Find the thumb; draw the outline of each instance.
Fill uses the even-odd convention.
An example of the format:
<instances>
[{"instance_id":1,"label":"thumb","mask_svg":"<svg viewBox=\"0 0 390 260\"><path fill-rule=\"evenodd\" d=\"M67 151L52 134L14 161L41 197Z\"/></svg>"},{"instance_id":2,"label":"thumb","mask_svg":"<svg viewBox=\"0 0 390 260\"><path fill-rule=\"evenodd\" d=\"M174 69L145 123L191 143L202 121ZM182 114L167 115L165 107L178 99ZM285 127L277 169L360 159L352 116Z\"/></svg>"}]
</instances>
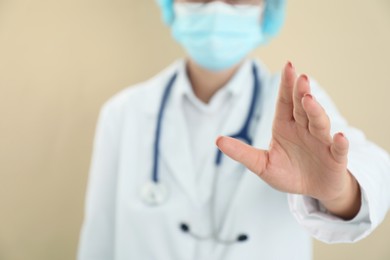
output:
<instances>
[{"instance_id":1,"label":"thumb","mask_svg":"<svg viewBox=\"0 0 390 260\"><path fill-rule=\"evenodd\" d=\"M259 176L261 176L265 169L267 164L268 157L267 152L263 150L257 149L239 140L231 137L223 136L219 136L216 140L216 144L219 149L225 154L234 160L241 163L246 166L249 170L253 172Z\"/></svg>"}]
</instances>

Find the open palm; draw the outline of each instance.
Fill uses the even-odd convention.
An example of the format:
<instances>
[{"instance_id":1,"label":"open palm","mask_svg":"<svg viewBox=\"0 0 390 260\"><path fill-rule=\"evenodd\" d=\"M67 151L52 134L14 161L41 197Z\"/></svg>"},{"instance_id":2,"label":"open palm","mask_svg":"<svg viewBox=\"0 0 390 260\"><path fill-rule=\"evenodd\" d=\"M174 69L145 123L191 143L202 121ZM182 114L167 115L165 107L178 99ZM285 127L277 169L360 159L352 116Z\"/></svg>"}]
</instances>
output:
<instances>
[{"instance_id":1,"label":"open palm","mask_svg":"<svg viewBox=\"0 0 390 260\"><path fill-rule=\"evenodd\" d=\"M284 192L308 195L324 202L336 200L350 188L351 181L356 181L348 171L347 166L348 142L342 133L338 133L331 137L330 132L330 121L325 111L311 94L309 79L304 75L297 77L293 67L289 61L283 71L272 132L272 139L268 150L260 150L229 137L218 137L217 145L221 151L233 159L242 163L253 172L274 188Z\"/></svg>"}]
</instances>

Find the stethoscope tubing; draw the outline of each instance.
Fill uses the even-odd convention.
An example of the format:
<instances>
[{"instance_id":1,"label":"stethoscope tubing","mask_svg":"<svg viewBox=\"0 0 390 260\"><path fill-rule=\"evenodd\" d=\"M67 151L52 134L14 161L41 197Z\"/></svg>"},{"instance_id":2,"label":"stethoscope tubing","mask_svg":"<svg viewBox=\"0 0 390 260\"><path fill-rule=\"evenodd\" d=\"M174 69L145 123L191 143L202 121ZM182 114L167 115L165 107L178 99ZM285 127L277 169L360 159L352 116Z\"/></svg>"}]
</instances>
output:
<instances>
[{"instance_id":1,"label":"stethoscope tubing","mask_svg":"<svg viewBox=\"0 0 390 260\"><path fill-rule=\"evenodd\" d=\"M167 83L162 96L158 114L157 122L155 131L155 135L153 155L152 181L145 191L146 197L150 199L145 202L151 205L158 205L166 199L166 192L164 194L160 199L155 201L155 196L150 197L149 195L156 195L157 190L156 187L162 186L160 182L159 167L160 142L162 131L162 124L166 106L173 86L177 78L178 72L175 72ZM248 114L242 127L239 132L229 136L238 139L250 145L253 143L249 133L250 129L250 124L254 116L260 89L260 81L259 81L257 68L254 63L252 66L252 72L254 81L253 84L253 92ZM244 233L238 235L236 239L228 240L223 240L218 237L219 231L214 228L212 234L203 236L195 233L191 231L189 225L182 223L179 228L185 233L187 233L192 237L198 240L202 240L213 239L219 243L228 244L232 244L236 242L242 242L248 240L248 235ZM222 153L218 148L217 151L215 163L217 167L220 166L222 158ZM213 224L215 228L214 212L211 208L211 220ZM217 178L214 178L213 183L213 194L215 193ZM211 207L215 209L215 194L212 199Z\"/></svg>"},{"instance_id":2,"label":"stethoscope tubing","mask_svg":"<svg viewBox=\"0 0 390 260\"><path fill-rule=\"evenodd\" d=\"M164 112L166 105L168 99L173 85L177 77L177 71L170 79L164 91L160 105L155 135L154 149L153 158L153 169L152 180L155 184L159 182L159 178L158 169L160 147L159 148L161 134L163 115L164 117Z\"/></svg>"},{"instance_id":3,"label":"stethoscope tubing","mask_svg":"<svg viewBox=\"0 0 390 260\"><path fill-rule=\"evenodd\" d=\"M253 117L257 103L256 101L258 97L259 87L260 89L260 83L258 77L257 67L253 64L252 68L252 72L254 81L253 86L253 93L250 107L245 122L239 132L230 136L230 137L241 140L250 145L252 145L253 141L249 133L250 129L250 123L253 118ZM218 149L215 163L218 167L221 163L222 159L222 152Z\"/></svg>"}]
</instances>

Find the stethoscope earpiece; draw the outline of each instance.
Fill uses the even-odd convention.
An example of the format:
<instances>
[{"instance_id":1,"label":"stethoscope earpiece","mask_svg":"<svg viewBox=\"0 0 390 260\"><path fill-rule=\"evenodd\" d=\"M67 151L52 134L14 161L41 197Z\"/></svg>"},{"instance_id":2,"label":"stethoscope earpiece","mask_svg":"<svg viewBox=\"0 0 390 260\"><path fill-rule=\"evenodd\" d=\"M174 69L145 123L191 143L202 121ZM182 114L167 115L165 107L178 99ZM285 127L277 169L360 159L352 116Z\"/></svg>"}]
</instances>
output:
<instances>
[{"instance_id":1,"label":"stethoscope earpiece","mask_svg":"<svg viewBox=\"0 0 390 260\"><path fill-rule=\"evenodd\" d=\"M185 223L181 223L180 225L180 229L184 232L186 232L186 233L190 231L189 226Z\"/></svg>"},{"instance_id":2,"label":"stethoscope earpiece","mask_svg":"<svg viewBox=\"0 0 390 260\"><path fill-rule=\"evenodd\" d=\"M238 236L237 239L238 242L243 242L248 240L249 238L246 234L242 234Z\"/></svg>"},{"instance_id":3,"label":"stethoscope earpiece","mask_svg":"<svg viewBox=\"0 0 390 260\"><path fill-rule=\"evenodd\" d=\"M180 230L184 233L186 233L190 235L192 237L198 240L206 240L213 239L219 243L229 245L233 244L237 242L244 242L248 240L249 238L247 234L239 234L235 240L222 240L218 238L216 234L212 234L207 236L201 236L197 234L191 232L190 226L186 223L185 222L181 222L179 226Z\"/></svg>"}]
</instances>

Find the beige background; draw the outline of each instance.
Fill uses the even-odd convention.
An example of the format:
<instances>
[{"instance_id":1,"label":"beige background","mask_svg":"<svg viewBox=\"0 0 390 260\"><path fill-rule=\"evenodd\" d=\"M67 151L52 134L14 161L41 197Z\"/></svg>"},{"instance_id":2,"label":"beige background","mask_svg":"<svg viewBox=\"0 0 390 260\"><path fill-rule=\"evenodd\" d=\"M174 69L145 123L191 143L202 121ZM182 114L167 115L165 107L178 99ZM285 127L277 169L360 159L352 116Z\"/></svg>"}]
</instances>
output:
<instances>
[{"instance_id":1,"label":"beige background","mask_svg":"<svg viewBox=\"0 0 390 260\"><path fill-rule=\"evenodd\" d=\"M170 37L169 31L160 21L159 12L153 1L114 0L0 0L0 259L68 260L75 257L83 212L84 195L97 114L102 103L113 94L129 85L146 79L156 73L183 53ZM291 59L299 70L316 78L331 95L341 111L352 124L364 130L368 137L390 151L389 97L390 93L390 0L357 1L353 0L289 1L287 23L280 37L272 42L271 46L259 50L255 55L262 58L273 71L278 71L287 59ZM390 259L390 216L369 238L356 244L331 246L315 242L315 259Z\"/></svg>"}]
</instances>

